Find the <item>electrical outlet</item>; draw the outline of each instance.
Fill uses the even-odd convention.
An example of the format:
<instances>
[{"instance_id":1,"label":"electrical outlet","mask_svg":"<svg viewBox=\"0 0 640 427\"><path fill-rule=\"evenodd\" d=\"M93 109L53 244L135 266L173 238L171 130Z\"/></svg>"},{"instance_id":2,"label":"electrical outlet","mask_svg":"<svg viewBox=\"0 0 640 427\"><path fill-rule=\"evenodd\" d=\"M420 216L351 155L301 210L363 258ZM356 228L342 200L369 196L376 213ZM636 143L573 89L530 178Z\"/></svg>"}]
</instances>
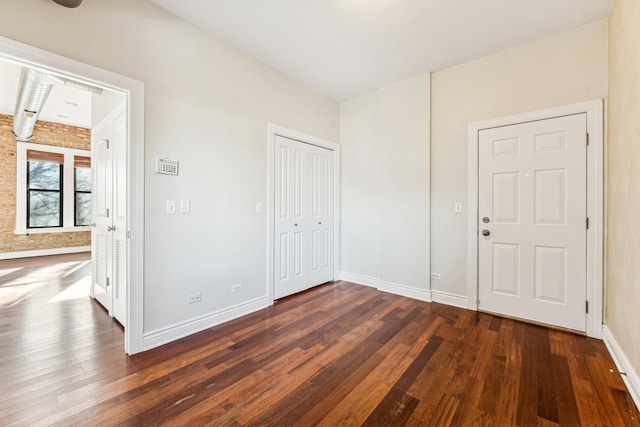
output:
<instances>
[{"instance_id":1,"label":"electrical outlet","mask_svg":"<svg viewBox=\"0 0 640 427\"><path fill-rule=\"evenodd\" d=\"M201 300L201 293L196 293L188 296L188 303L190 304L194 303L202 301Z\"/></svg>"},{"instance_id":2,"label":"electrical outlet","mask_svg":"<svg viewBox=\"0 0 640 427\"><path fill-rule=\"evenodd\" d=\"M242 285L240 284L235 284L231 286L231 292L233 293L240 292L242 289Z\"/></svg>"},{"instance_id":3,"label":"electrical outlet","mask_svg":"<svg viewBox=\"0 0 640 427\"><path fill-rule=\"evenodd\" d=\"M441 278L440 273L431 273L431 279L439 280Z\"/></svg>"},{"instance_id":4,"label":"electrical outlet","mask_svg":"<svg viewBox=\"0 0 640 427\"><path fill-rule=\"evenodd\" d=\"M180 203L180 213L183 214L190 214L191 212L191 204L190 200L181 200Z\"/></svg>"}]
</instances>

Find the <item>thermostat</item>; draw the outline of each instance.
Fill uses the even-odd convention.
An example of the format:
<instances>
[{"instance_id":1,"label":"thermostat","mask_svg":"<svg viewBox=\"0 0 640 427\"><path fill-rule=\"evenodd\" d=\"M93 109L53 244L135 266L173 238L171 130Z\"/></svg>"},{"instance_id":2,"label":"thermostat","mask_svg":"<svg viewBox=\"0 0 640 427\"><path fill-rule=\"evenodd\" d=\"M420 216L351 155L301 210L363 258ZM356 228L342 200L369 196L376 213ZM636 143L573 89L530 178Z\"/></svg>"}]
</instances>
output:
<instances>
[{"instance_id":1,"label":"thermostat","mask_svg":"<svg viewBox=\"0 0 640 427\"><path fill-rule=\"evenodd\" d=\"M179 161L165 158L157 158L156 165L156 173L163 174L174 175L178 175L178 167Z\"/></svg>"}]
</instances>

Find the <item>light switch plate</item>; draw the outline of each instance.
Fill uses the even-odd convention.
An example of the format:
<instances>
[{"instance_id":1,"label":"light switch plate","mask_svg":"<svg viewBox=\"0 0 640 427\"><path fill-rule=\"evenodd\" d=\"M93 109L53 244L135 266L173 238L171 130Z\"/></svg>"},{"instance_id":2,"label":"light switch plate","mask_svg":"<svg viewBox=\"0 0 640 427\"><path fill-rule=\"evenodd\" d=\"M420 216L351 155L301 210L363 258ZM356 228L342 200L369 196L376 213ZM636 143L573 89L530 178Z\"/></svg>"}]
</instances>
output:
<instances>
[{"instance_id":1,"label":"light switch plate","mask_svg":"<svg viewBox=\"0 0 640 427\"><path fill-rule=\"evenodd\" d=\"M166 206L167 214L176 214L176 202L173 200L167 200Z\"/></svg>"},{"instance_id":2,"label":"light switch plate","mask_svg":"<svg viewBox=\"0 0 640 427\"><path fill-rule=\"evenodd\" d=\"M458 202L456 204L455 202L454 209L455 213L462 213L462 203Z\"/></svg>"},{"instance_id":3,"label":"light switch plate","mask_svg":"<svg viewBox=\"0 0 640 427\"><path fill-rule=\"evenodd\" d=\"M263 204L261 202L257 202L256 205L256 213L260 214L263 213Z\"/></svg>"}]
</instances>

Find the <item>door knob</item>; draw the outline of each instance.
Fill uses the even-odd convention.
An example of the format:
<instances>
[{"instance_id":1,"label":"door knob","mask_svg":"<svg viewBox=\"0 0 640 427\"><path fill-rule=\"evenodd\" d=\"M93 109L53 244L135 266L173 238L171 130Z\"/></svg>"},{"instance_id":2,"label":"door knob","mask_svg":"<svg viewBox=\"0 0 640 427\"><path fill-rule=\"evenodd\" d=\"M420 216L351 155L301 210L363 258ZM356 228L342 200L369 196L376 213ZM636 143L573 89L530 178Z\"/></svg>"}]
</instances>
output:
<instances>
[{"instance_id":1,"label":"door knob","mask_svg":"<svg viewBox=\"0 0 640 427\"><path fill-rule=\"evenodd\" d=\"M107 229L107 231L115 231L116 227L114 226L108 226Z\"/></svg>"},{"instance_id":2,"label":"door knob","mask_svg":"<svg viewBox=\"0 0 640 427\"><path fill-rule=\"evenodd\" d=\"M482 235L484 236L488 236L490 235L490 231L487 229L483 229L482 231Z\"/></svg>"},{"instance_id":3,"label":"door knob","mask_svg":"<svg viewBox=\"0 0 640 427\"><path fill-rule=\"evenodd\" d=\"M490 218L485 216L485 217L482 218L483 223L488 223L490 222Z\"/></svg>"},{"instance_id":4,"label":"door knob","mask_svg":"<svg viewBox=\"0 0 640 427\"><path fill-rule=\"evenodd\" d=\"M296 227L299 225L296 223L294 223L294 226Z\"/></svg>"},{"instance_id":5,"label":"door knob","mask_svg":"<svg viewBox=\"0 0 640 427\"><path fill-rule=\"evenodd\" d=\"M322 223L323 222L319 221L318 224L321 225Z\"/></svg>"}]
</instances>

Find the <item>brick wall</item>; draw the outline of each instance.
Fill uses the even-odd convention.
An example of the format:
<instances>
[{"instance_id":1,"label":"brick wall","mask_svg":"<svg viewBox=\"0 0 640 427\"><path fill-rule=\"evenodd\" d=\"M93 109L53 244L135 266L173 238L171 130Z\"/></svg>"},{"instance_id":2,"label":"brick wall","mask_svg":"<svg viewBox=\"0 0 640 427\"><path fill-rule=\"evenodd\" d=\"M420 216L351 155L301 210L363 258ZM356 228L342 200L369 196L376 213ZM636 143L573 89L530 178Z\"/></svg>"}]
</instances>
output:
<instances>
[{"instance_id":1,"label":"brick wall","mask_svg":"<svg viewBox=\"0 0 640 427\"><path fill-rule=\"evenodd\" d=\"M21 235L14 235L16 216L16 140L12 133L12 116L0 115L0 253L68 247L90 246L90 232L47 233L43 234ZM91 130L87 129L47 122L38 121L33 132L33 137L29 142L40 144L85 150L90 150L91 138Z\"/></svg>"}]
</instances>

